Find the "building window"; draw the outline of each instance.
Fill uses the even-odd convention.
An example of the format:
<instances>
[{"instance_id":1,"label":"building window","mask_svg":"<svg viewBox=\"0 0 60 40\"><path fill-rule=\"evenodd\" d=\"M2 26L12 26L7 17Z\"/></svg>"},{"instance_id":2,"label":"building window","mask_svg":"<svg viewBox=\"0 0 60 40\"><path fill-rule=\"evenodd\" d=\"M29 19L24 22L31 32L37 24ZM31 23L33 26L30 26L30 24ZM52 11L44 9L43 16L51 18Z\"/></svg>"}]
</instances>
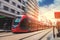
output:
<instances>
[{"instance_id":1,"label":"building window","mask_svg":"<svg viewBox=\"0 0 60 40\"><path fill-rule=\"evenodd\" d=\"M7 11L9 11L9 8L6 6L5 5L3 9Z\"/></svg>"},{"instance_id":2,"label":"building window","mask_svg":"<svg viewBox=\"0 0 60 40\"><path fill-rule=\"evenodd\" d=\"M21 0L17 0L20 2L21 2Z\"/></svg>"},{"instance_id":3,"label":"building window","mask_svg":"<svg viewBox=\"0 0 60 40\"><path fill-rule=\"evenodd\" d=\"M22 0L22 2L25 6L26 2L26 1Z\"/></svg>"},{"instance_id":4,"label":"building window","mask_svg":"<svg viewBox=\"0 0 60 40\"><path fill-rule=\"evenodd\" d=\"M4 0L7 2L9 2L9 0Z\"/></svg>"},{"instance_id":5,"label":"building window","mask_svg":"<svg viewBox=\"0 0 60 40\"><path fill-rule=\"evenodd\" d=\"M1 1L0 3L0 9L1 7Z\"/></svg>"},{"instance_id":6,"label":"building window","mask_svg":"<svg viewBox=\"0 0 60 40\"><path fill-rule=\"evenodd\" d=\"M20 12L17 12L18 15L20 15Z\"/></svg>"},{"instance_id":7,"label":"building window","mask_svg":"<svg viewBox=\"0 0 60 40\"><path fill-rule=\"evenodd\" d=\"M17 5L18 8L21 8L20 5Z\"/></svg>"},{"instance_id":8,"label":"building window","mask_svg":"<svg viewBox=\"0 0 60 40\"><path fill-rule=\"evenodd\" d=\"M0 5L1 7L1 3L0 1Z\"/></svg>"},{"instance_id":9,"label":"building window","mask_svg":"<svg viewBox=\"0 0 60 40\"><path fill-rule=\"evenodd\" d=\"M26 11L25 10L25 7L22 6L22 10Z\"/></svg>"},{"instance_id":10,"label":"building window","mask_svg":"<svg viewBox=\"0 0 60 40\"><path fill-rule=\"evenodd\" d=\"M11 3L15 6L16 6L16 3L14 2Z\"/></svg>"},{"instance_id":11,"label":"building window","mask_svg":"<svg viewBox=\"0 0 60 40\"><path fill-rule=\"evenodd\" d=\"M12 11L10 12L15 13L15 10L13 9L10 10Z\"/></svg>"}]
</instances>

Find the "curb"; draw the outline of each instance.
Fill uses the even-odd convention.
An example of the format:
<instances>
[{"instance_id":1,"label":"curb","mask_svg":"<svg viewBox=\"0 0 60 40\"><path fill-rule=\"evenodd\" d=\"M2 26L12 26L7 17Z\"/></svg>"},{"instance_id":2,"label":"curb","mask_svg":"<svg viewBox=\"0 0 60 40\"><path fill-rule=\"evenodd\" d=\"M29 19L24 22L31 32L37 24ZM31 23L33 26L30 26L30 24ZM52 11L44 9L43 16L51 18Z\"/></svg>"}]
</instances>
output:
<instances>
[{"instance_id":1,"label":"curb","mask_svg":"<svg viewBox=\"0 0 60 40\"><path fill-rule=\"evenodd\" d=\"M7 32L11 32L11 30L6 30L8 31L2 30L0 30L0 33Z\"/></svg>"},{"instance_id":2,"label":"curb","mask_svg":"<svg viewBox=\"0 0 60 40\"><path fill-rule=\"evenodd\" d=\"M0 33L4 32L6 31L0 31Z\"/></svg>"}]
</instances>

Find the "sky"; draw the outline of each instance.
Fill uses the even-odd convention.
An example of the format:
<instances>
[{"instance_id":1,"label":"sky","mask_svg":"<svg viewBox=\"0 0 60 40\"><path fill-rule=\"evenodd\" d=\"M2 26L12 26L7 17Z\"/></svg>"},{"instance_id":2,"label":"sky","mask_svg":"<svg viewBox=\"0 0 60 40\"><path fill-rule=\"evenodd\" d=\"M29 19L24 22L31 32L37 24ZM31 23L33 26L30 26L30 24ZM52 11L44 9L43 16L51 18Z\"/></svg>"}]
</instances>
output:
<instances>
[{"instance_id":1,"label":"sky","mask_svg":"<svg viewBox=\"0 0 60 40\"><path fill-rule=\"evenodd\" d=\"M53 23L55 21L54 16L54 12L59 11L60 11L60 0L38 0L38 3L40 8L39 9L39 13L45 16L46 18L47 16L47 19L51 20Z\"/></svg>"},{"instance_id":2,"label":"sky","mask_svg":"<svg viewBox=\"0 0 60 40\"><path fill-rule=\"evenodd\" d=\"M54 3L54 0L40 0L39 2L39 6L46 6L44 5L48 6Z\"/></svg>"}]
</instances>

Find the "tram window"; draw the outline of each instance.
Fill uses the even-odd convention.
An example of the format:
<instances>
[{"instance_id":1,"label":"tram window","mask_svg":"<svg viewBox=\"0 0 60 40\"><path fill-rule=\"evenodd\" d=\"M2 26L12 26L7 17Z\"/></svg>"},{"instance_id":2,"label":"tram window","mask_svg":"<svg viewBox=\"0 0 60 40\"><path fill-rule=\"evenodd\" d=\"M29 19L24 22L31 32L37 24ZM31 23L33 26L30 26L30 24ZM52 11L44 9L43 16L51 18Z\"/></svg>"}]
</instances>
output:
<instances>
[{"instance_id":1,"label":"tram window","mask_svg":"<svg viewBox=\"0 0 60 40\"><path fill-rule=\"evenodd\" d=\"M26 26L27 22L27 18L26 18L24 19L23 19L20 25L22 29L27 29L27 24Z\"/></svg>"},{"instance_id":2,"label":"tram window","mask_svg":"<svg viewBox=\"0 0 60 40\"><path fill-rule=\"evenodd\" d=\"M16 25L21 21L21 17L19 17L14 20L14 25Z\"/></svg>"}]
</instances>

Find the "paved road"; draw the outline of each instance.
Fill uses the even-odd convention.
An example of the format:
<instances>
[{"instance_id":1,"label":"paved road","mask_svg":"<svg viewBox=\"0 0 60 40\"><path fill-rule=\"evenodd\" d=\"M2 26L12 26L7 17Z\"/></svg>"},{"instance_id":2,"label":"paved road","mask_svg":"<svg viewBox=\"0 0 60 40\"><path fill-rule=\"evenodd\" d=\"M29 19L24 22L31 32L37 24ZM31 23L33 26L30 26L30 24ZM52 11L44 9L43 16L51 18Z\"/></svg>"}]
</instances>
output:
<instances>
[{"instance_id":1,"label":"paved road","mask_svg":"<svg viewBox=\"0 0 60 40\"><path fill-rule=\"evenodd\" d=\"M58 34L57 28L55 31L56 37L53 39L51 40L60 40L60 37L57 37L57 32Z\"/></svg>"},{"instance_id":2,"label":"paved road","mask_svg":"<svg viewBox=\"0 0 60 40\"><path fill-rule=\"evenodd\" d=\"M52 31L45 36L42 40L60 40L60 37L57 37L57 33L58 33L57 29L55 27L55 39L53 36L53 31Z\"/></svg>"},{"instance_id":3,"label":"paved road","mask_svg":"<svg viewBox=\"0 0 60 40\"><path fill-rule=\"evenodd\" d=\"M14 34L10 32L6 33L0 33L0 40L40 40L44 39L44 37L52 31L52 28L44 30L34 32L26 33Z\"/></svg>"}]
</instances>

